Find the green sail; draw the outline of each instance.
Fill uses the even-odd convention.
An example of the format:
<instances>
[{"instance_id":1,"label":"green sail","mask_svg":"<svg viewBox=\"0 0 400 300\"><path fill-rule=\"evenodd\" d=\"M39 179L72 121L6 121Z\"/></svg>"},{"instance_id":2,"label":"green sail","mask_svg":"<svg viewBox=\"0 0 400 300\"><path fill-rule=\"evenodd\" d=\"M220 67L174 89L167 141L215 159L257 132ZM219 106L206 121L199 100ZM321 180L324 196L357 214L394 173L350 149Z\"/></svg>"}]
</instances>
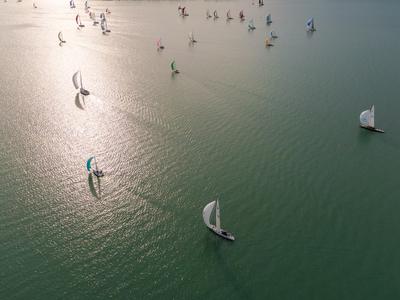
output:
<instances>
[{"instance_id":1,"label":"green sail","mask_svg":"<svg viewBox=\"0 0 400 300\"><path fill-rule=\"evenodd\" d=\"M87 162L87 171L90 172L91 170L91 163L94 158L95 157L92 157L88 159Z\"/></svg>"}]
</instances>

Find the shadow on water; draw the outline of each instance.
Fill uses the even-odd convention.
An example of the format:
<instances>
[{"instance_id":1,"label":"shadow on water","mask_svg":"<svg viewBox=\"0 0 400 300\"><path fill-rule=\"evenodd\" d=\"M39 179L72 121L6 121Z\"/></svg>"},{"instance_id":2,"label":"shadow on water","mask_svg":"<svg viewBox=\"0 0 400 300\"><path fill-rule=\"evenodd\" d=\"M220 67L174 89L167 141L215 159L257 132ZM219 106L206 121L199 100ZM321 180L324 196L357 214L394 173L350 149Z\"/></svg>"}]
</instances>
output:
<instances>
[{"instance_id":1,"label":"shadow on water","mask_svg":"<svg viewBox=\"0 0 400 300\"><path fill-rule=\"evenodd\" d=\"M79 109L84 110L84 106L82 105L80 97L80 93L78 92L75 97L75 104ZM83 104L85 104L84 97L82 97L83 99Z\"/></svg>"},{"instance_id":2,"label":"shadow on water","mask_svg":"<svg viewBox=\"0 0 400 300\"><path fill-rule=\"evenodd\" d=\"M243 286L246 281L246 279L239 277L241 273L238 269L235 269L235 263L229 260L232 256L226 254L228 250L227 247L231 248L235 246L235 242L227 241L215 235L207 230L207 236L205 244L207 252L213 252L215 256L218 266L218 268L225 277L235 292L236 296L238 294L240 299L255 299L250 289Z\"/></svg>"},{"instance_id":3,"label":"shadow on water","mask_svg":"<svg viewBox=\"0 0 400 300\"><path fill-rule=\"evenodd\" d=\"M91 172L88 176L88 181L91 194L97 199L101 200L101 193L100 178L96 177L97 179L97 190L96 188L93 177L92 173Z\"/></svg>"},{"instance_id":4,"label":"shadow on water","mask_svg":"<svg viewBox=\"0 0 400 300\"><path fill-rule=\"evenodd\" d=\"M371 141L374 135L380 135L380 133L377 133L361 128L361 126L358 135L358 144L363 145L369 144Z\"/></svg>"}]
</instances>

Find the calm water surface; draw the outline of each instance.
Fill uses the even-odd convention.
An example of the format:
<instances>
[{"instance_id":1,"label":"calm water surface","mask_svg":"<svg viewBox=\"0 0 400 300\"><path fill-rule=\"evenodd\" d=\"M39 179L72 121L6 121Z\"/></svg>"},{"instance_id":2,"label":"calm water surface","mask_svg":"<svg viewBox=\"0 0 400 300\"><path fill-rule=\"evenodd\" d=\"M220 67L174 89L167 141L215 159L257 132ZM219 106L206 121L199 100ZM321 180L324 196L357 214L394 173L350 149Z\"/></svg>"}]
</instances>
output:
<instances>
[{"instance_id":1,"label":"calm water surface","mask_svg":"<svg viewBox=\"0 0 400 300\"><path fill-rule=\"evenodd\" d=\"M399 147L400 28L398 17L400 1L266 0L262 9L248 1L184 1L190 16L184 19L177 15L178 1L90 2L97 14L109 6L112 12L108 19L111 35L103 36L99 28L92 26L79 1L75 10L69 9L67 1L42 0L34 10L30 1L0 3L0 139L0 299L13 299L280 299L399 299L400 258L397 231L400 225ZM201 215L203 207L216 196L220 197L222 225L236 235L235 243L225 242L205 229ZM358 125L359 113L375 103L377 126L387 130L384 135L361 130ZM93 93L84 99L77 97L70 77L79 68L82 72L84 85ZM98 180L87 175L84 161L94 154L106 176ZM243 8L247 19L253 18L257 30L248 33L246 22L240 23L236 15ZM279 36L270 50L264 47L265 34L274 29ZM305 33L305 19L315 17L317 31L311 35ZM206 8L218 10L221 19L205 20ZM168 66L173 58L182 74L172 77ZM86 27L78 32L74 20L78 10ZM195 46L188 45L187 35L192 30L198 42ZM161 36L166 50L157 53L155 43ZM61 29L67 44L58 46L57 34ZM272 13L273 24L267 27L264 21L266 13ZM235 20L226 23L224 15L229 8Z\"/></svg>"}]
</instances>

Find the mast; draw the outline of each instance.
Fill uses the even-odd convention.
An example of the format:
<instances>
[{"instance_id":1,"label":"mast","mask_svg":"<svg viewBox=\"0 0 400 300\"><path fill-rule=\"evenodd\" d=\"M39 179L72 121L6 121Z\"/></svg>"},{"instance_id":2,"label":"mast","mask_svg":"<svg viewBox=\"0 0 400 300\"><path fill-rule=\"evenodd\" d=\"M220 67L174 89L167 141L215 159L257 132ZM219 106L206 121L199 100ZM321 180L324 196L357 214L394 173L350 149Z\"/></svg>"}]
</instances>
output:
<instances>
[{"instance_id":1,"label":"mast","mask_svg":"<svg viewBox=\"0 0 400 300\"><path fill-rule=\"evenodd\" d=\"M83 88L82 78L81 71L79 71L80 79L81 88Z\"/></svg>"},{"instance_id":2,"label":"mast","mask_svg":"<svg viewBox=\"0 0 400 300\"><path fill-rule=\"evenodd\" d=\"M216 229L219 230L221 229L220 220L220 213L219 202L217 198L216 203Z\"/></svg>"}]
</instances>

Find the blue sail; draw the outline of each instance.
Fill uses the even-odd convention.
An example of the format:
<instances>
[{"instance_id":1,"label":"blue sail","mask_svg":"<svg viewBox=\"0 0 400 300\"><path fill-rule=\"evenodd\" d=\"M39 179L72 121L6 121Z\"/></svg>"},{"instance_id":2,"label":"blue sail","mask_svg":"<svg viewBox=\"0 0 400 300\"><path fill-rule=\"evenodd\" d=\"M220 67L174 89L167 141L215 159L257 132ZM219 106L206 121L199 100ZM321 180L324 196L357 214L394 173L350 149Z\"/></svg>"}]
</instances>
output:
<instances>
[{"instance_id":1,"label":"blue sail","mask_svg":"<svg viewBox=\"0 0 400 300\"><path fill-rule=\"evenodd\" d=\"M87 171L90 172L91 170L91 163L94 158L95 157L92 157L88 159L87 162Z\"/></svg>"}]
</instances>

